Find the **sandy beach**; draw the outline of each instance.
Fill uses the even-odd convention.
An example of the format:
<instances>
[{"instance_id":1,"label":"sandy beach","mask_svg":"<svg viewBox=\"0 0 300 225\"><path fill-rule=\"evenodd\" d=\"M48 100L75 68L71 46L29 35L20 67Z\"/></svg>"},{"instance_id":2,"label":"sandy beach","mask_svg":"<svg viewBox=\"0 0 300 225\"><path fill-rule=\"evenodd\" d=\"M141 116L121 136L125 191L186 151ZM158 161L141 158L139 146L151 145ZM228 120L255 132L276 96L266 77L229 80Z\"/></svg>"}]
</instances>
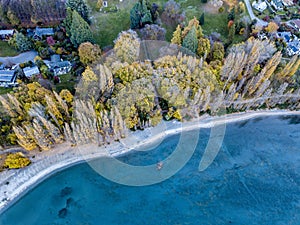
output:
<instances>
[{"instance_id":1,"label":"sandy beach","mask_svg":"<svg viewBox=\"0 0 300 225\"><path fill-rule=\"evenodd\" d=\"M82 162L87 161L103 156L111 156L115 157L129 152L134 149L138 150L146 146L158 145L165 137L187 131L203 128L211 128L230 123L242 121L258 117L271 116L277 116L300 115L300 111L274 110L263 110L261 111L252 111L213 117L205 115L196 120L182 123L177 121L163 122L157 127L152 128L148 128L143 131L130 132L127 138L124 139L119 142L115 142L109 145L99 147L93 144L77 147L70 147L70 143L64 143L46 152L39 153L32 160L32 164L25 168L18 170L6 170L0 173L0 214L7 208L40 182L57 172L71 166Z\"/></svg>"}]
</instances>

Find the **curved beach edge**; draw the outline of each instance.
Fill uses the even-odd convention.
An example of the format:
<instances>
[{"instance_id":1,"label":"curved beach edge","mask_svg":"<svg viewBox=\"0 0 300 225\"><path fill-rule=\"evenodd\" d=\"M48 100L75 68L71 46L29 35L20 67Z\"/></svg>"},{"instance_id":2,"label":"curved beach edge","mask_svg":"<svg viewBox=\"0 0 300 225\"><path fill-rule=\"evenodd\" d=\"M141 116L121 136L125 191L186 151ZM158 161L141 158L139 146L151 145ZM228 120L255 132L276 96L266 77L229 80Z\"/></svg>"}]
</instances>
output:
<instances>
[{"instance_id":1,"label":"curved beach edge","mask_svg":"<svg viewBox=\"0 0 300 225\"><path fill-rule=\"evenodd\" d=\"M129 137L124 139L120 142L114 142L109 145L99 147L95 144L91 144L80 146L80 149L76 147L70 147L70 143L64 143L55 147L49 151L39 154L33 159L33 163L27 167L19 170L7 170L0 173L0 215L8 208L35 186L52 175L58 172L74 165L101 157L116 157L140 148L162 140L168 136L175 135L182 132L189 131L201 128L209 128L223 124L239 122L259 117L277 116L300 115L300 111L276 110L263 110L259 111L249 111L240 113L236 113L213 117L205 115L195 120L183 123L172 121L168 122L164 122L164 130L155 130L155 128L148 128L143 131L138 131L130 133Z\"/></svg>"}]
</instances>

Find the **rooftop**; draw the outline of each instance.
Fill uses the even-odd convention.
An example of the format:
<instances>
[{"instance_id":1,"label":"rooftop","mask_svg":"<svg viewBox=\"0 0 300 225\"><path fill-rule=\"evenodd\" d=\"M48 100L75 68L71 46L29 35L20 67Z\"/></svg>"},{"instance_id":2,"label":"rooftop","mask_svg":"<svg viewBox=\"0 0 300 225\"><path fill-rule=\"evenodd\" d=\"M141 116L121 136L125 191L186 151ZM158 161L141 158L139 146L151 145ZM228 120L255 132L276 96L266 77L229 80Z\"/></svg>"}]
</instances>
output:
<instances>
[{"instance_id":1,"label":"rooftop","mask_svg":"<svg viewBox=\"0 0 300 225\"><path fill-rule=\"evenodd\" d=\"M293 20L290 22L294 23L300 30L300 19L296 19L298 20Z\"/></svg>"},{"instance_id":2,"label":"rooftop","mask_svg":"<svg viewBox=\"0 0 300 225\"><path fill-rule=\"evenodd\" d=\"M14 34L14 30L0 30L0 35L13 35Z\"/></svg>"},{"instance_id":3,"label":"rooftop","mask_svg":"<svg viewBox=\"0 0 300 225\"><path fill-rule=\"evenodd\" d=\"M0 82L13 82L15 77L15 71L11 70L0 70Z\"/></svg>"},{"instance_id":4,"label":"rooftop","mask_svg":"<svg viewBox=\"0 0 300 225\"><path fill-rule=\"evenodd\" d=\"M59 61L61 62L51 63L51 67L53 68L57 68L66 67L70 66L72 64L68 61Z\"/></svg>"},{"instance_id":5,"label":"rooftop","mask_svg":"<svg viewBox=\"0 0 300 225\"><path fill-rule=\"evenodd\" d=\"M51 61L52 63L56 63L61 61L61 59L60 55L56 54L52 55L51 56Z\"/></svg>"},{"instance_id":6,"label":"rooftop","mask_svg":"<svg viewBox=\"0 0 300 225\"><path fill-rule=\"evenodd\" d=\"M52 28L41 28L37 27L34 32L35 34L36 35L40 37L45 36L54 35L54 29Z\"/></svg>"},{"instance_id":7,"label":"rooftop","mask_svg":"<svg viewBox=\"0 0 300 225\"><path fill-rule=\"evenodd\" d=\"M31 77L31 76L39 74L40 72L37 66L33 66L35 67L27 67L23 69L23 71L26 77Z\"/></svg>"}]
</instances>

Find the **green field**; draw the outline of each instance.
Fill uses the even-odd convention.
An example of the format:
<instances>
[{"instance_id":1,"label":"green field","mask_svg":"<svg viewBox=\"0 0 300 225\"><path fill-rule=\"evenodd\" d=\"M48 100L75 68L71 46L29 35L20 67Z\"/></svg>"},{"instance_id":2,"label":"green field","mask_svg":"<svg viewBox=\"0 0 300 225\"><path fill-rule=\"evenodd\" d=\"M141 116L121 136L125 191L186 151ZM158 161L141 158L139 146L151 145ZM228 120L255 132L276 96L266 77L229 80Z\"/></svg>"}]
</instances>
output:
<instances>
[{"instance_id":1,"label":"green field","mask_svg":"<svg viewBox=\"0 0 300 225\"><path fill-rule=\"evenodd\" d=\"M13 47L9 46L7 42L1 41L0 42L0 57L13 56L17 55L18 53Z\"/></svg>"},{"instance_id":2,"label":"green field","mask_svg":"<svg viewBox=\"0 0 300 225\"><path fill-rule=\"evenodd\" d=\"M87 0L92 9L92 23L91 27L94 35L95 40L102 48L106 46L113 45L113 41L117 38L117 35L122 31L130 29L130 10L133 6L137 0L124 0L121 3L117 0L108 1L108 6L118 5L120 10L117 12L107 13L97 12L95 9L95 2L98 0ZM205 12L205 22L203 26L203 30L204 34L209 35L213 32L217 32L221 34L221 39L226 40L228 34L227 21L227 9L222 13L215 13ZM182 0L177 2L181 3L181 8L184 9L186 16L186 21L191 20L194 16L199 19L200 15L204 12L203 3L199 0ZM174 28L168 27L162 25L167 31L166 37L167 41L170 41L174 30ZM151 4L154 2L159 5L161 9L162 9L167 0L150 0Z\"/></svg>"}]
</instances>

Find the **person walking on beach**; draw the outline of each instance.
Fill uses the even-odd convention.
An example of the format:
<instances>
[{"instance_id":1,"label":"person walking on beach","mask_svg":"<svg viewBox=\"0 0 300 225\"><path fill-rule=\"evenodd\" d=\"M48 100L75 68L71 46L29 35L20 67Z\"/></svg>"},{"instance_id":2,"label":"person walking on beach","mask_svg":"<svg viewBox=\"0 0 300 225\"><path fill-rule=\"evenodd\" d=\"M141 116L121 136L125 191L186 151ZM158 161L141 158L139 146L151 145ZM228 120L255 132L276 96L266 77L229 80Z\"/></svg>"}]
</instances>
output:
<instances>
[{"instance_id":1,"label":"person walking on beach","mask_svg":"<svg viewBox=\"0 0 300 225\"><path fill-rule=\"evenodd\" d=\"M157 168L157 170L161 170L163 166L163 163L162 162L158 162L156 166Z\"/></svg>"}]
</instances>

